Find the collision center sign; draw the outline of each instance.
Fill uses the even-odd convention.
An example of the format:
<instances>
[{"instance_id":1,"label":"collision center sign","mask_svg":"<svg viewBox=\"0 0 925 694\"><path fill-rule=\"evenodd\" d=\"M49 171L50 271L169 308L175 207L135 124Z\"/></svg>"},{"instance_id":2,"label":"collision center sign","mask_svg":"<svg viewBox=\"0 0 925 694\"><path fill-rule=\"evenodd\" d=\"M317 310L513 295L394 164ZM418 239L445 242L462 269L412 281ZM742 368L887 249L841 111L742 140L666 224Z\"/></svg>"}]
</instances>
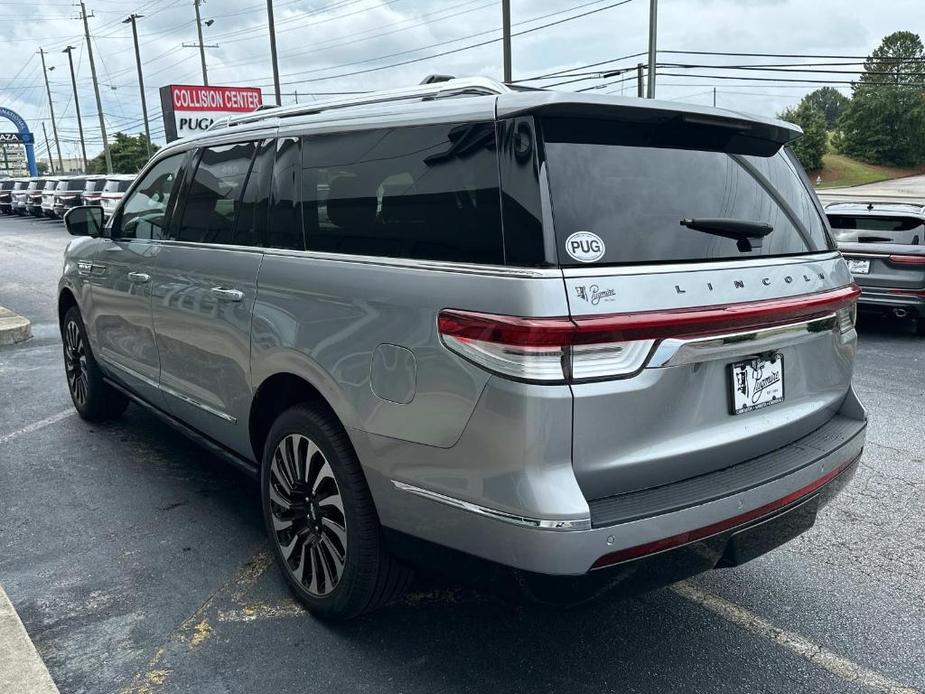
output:
<instances>
[{"instance_id":1,"label":"collision center sign","mask_svg":"<svg viewBox=\"0 0 925 694\"><path fill-rule=\"evenodd\" d=\"M161 102L168 142L181 137L203 132L209 128L216 120L227 116L255 111L263 104L262 92L259 88L249 87L219 87L192 85L168 85L160 88Z\"/></svg>"}]
</instances>

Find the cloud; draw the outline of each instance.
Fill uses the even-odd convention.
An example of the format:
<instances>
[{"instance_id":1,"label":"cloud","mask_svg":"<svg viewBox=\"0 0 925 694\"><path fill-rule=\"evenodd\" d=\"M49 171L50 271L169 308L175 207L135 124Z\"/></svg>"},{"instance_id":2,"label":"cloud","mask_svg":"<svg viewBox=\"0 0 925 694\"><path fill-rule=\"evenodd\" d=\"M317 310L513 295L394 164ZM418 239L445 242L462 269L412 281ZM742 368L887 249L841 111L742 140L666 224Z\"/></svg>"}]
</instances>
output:
<instances>
[{"instance_id":1,"label":"cloud","mask_svg":"<svg viewBox=\"0 0 925 694\"><path fill-rule=\"evenodd\" d=\"M323 98L325 92L379 89L416 83L428 73L501 75L500 2L489 0L275 0L283 100ZM659 8L659 43L660 49L867 55L888 32L925 26L925 4L918 0L894 0L888 4L850 0L661 0ZM163 138L158 87L171 83L200 83L201 73L198 48L182 46L197 41L192 0L94 0L88 6L103 109L109 131L141 132L141 110L130 27L121 22L131 11L145 16L138 21L149 111L155 140ZM60 51L73 44L79 98L90 153L99 150L101 142L82 26L75 9L64 1L50 1L0 7L0 54L6 57L0 68L0 103L18 111L41 133L41 121L48 122L48 107L37 49L45 47L56 117L65 157L78 152L75 112L66 58ZM605 0L511 0L514 31L513 51L514 78L522 78L646 51L648 2L638 0L533 32L529 29L613 4ZM264 3L253 0L210 0L202 5L202 17L215 23L203 29L205 43L219 46L206 49L210 83L263 86L268 101L272 98L272 78ZM814 87L666 75L658 81L658 97L711 103L715 86L719 106L773 116ZM687 63L769 62L761 59L710 57L664 53L659 61ZM695 75L713 74L704 68L664 70ZM640 57L612 65L633 67ZM622 87L632 94L636 86L628 80ZM590 81L562 87L575 88L600 82ZM813 75L820 79L842 79L838 76ZM620 92L620 83L608 88Z\"/></svg>"}]
</instances>

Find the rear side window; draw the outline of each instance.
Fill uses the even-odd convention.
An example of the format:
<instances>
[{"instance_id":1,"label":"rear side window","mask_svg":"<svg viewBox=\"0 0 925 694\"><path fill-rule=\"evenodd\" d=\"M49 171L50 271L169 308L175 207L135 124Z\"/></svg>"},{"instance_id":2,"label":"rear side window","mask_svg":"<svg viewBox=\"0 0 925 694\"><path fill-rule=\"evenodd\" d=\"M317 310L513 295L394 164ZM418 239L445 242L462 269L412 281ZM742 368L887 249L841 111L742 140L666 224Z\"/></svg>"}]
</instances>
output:
<instances>
[{"instance_id":1,"label":"rear side window","mask_svg":"<svg viewBox=\"0 0 925 694\"><path fill-rule=\"evenodd\" d=\"M276 145L276 155L273 169L270 217L266 238L266 245L272 248L295 250L304 250L301 206L299 200L300 187L301 159L300 138L285 137L279 139Z\"/></svg>"},{"instance_id":2,"label":"rear side window","mask_svg":"<svg viewBox=\"0 0 925 694\"><path fill-rule=\"evenodd\" d=\"M235 225L240 199L256 148L254 142L204 148L186 194L183 212L177 233L177 240L200 243L235 244Z\"/></svg>"},{"instance_id":3,"label":"rear side window","mask_svg":"<svg viewBox=\"0 0 925 694\"><path fill-rule=\"evenodd\" d=\"M831 245L822 216L790 154L783 150L768 158L697 148L698 142L685 143L682 131L671 132L672 147L659 147L660 136L655 127L649 133L646 125L580 119L545 119L542 124L550 191L560 263L564 266L579 266L584 263L621 264L736 259L758 256L784 256L829 250ZM740 252L736 240L682 226L681 219L730 219L770 225L774 230L749 252Z\"/></svg>"},{"instance_id":4,"label":"rear side window","mask_svg":"<svg viewBox=\"0 0 925 694\"><path fill-rule=\"evenodd\" d=\"M394 128L305 137L303 144L302 200L306 239L310 250L361 255L493 264L504 263L495 130L493 123L465 124Z\"/></svg>"}]
</instances>

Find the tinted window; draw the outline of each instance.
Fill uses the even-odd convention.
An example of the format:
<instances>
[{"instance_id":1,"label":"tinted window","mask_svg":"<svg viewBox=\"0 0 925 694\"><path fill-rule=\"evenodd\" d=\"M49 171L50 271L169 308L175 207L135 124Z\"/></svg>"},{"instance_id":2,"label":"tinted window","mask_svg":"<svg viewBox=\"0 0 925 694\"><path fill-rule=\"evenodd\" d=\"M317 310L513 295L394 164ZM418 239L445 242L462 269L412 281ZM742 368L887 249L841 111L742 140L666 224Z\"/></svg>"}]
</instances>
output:
<instances>
[{"instance_id":1,"label":"tinted window","mask_svg":"<svg viewBox=\"0 0 925 694\"><path fill-rule=\"evenodd\" d=\"M186 193L182 218L178 227L177 238L182 241L222 244L233 244L235 225L240 196L249 171L255 148L254 143L241 143L204 149Z\"/></svg>"},{"instance_id":2,"label":"tinted window","mask_svg":"<svg viewBox=\"0 0 925 694\"><path fill-rule=\"evenodd\" d=\"M14 182L10 180L4 180L0 182L0 190L9 190L13 188Z\"/></svg>"},{"instance_id":3,"label":"tinted window","mask_svg":"<svg viewBox=\"0 0 925 694\"><path fill-rule=\"evenodd\" d=\"M83 190L85 186L85 179L73 179L68 181L66 186L62 189L72 191Z\"/></svg>"},{"instance_id":4,"label":"tinted window","mask_svg":"<svg viewBox=\"0 0 925 694\"><path fill-rule=\"evenodd\" d=\"M267 140L259 146L244 188L239 205L234 234L234 243L238 245L258 246L264 244L266 238L269 201L269 192L275 155L275 140Z\"/></svg>"},{"instance_id":5,"label":"tinted window","mask_svg":"<svg viewBox=\"0 0 925 694\"><path fill-rule=\"evenodd\" d=\"M499 166L501 182L503 225L506 263L510 265L529 266L543 266L554 265L557 261L554 243L547 243L543 228L538 142L533 117L521 117L498 121L499 155Z\"/></svg>"},{"instance_id":6,"label":"tinted window","mask_svg":"<svg viewBox=\"0 0 925 694\"><path fill-rule=\"evenodd\" d=\"M102 190L104 184L104 180L94 179L86 181L85 189L84 187L85 192L97 192Z\"/></svg>"},{"instance_id":7,"label":"tinted window","mask_svg":"<svg viewBox=\"0 0 925 694\"><path fill-rule=\"evenodd\" d=\"M686 261L797 254L826 250L831 247L822 216L791 157L785 150L769 157L730 154L705 149L655 146L659 139L637 123L631 127L615 122L584 120L546 119L543 123L544 143L560 262L566 266L582 265L566 252L566 240L578 231L590 232L604 241L605 253L597 262L617 264L668 261ZM772 225L774 231L763 240L762 246L743 253L737 247L736 240L688 228L679 223L684 219L725 218ZM673 145L684 145L682 133L673 132Z\"/></svg>"},{"instance_id":8,"label":"tinted window","mask_svg":"<svg viewBox=\"0 0 925 694\"><path fill-rule=\"evenodd\" d=\"M130 186L133 180L129 179L110 179L105 182L103 189L104 192L125 192Z\"/></svg>"},{"instance_id":9,"label":"tinted window","mask_svg":"<svg viewBox=\"0 0 925 694\"><path fill-rule=\"evenodd\" d=\"M499 264L503 263L497 159L494 124L469 124L398 128L307 137L303 143L303 201L308 249L350 254Z\"/></svg>"},{"instance_id":10,"label":"tinted window","mask_svg":"<svg viewBox=\"0 0 925 694\"><path fill-rule=\"evenodd\" d=\"M113 235L119 238L140 239L160 239L165 237L168 203L173 192L178 174L187 153L179 153L160 160L144 177L128 196L113 227Z\"/></svg>"},{"instance_id":11,"label":"tinted window","mask_svg":"<svg viewBox=\"0 0 925 694\"><path fill-rule=\"evenodd\" d=\"M267 236L267 245L274 248L304 250L304 242L302 230L302 214L299 198L301 163L301 151L299 138L281 138L278 143L273 174L270 220Z\"/></svg>"}]
</instances>

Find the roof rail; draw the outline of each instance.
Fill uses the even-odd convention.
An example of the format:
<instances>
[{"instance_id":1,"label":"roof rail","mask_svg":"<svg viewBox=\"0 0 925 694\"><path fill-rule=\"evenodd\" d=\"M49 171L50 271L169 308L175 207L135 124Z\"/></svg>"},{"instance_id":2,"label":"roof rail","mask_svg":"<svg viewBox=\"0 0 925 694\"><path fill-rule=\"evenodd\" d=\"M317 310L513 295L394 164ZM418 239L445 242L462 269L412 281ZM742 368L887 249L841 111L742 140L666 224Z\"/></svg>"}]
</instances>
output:
<instances>
[{"instance_id":1,"label":"roof rail","mask_svg":"<svg viewBox=\"0 0 925 694\"><path fill-rule=\"evenodd\" d=\"M471 77L432 82L399 89L371 92L338 99L280 107L271 107L238 116L230 116L216 121L209 127L209 131L258 121L274 117L281 118L320 113L328 110L348 108L413 99L434 99L451 96L464 95L497 95L512 91L507 85L488 78L480 77Z\"/></svg>"}]
</instances>

